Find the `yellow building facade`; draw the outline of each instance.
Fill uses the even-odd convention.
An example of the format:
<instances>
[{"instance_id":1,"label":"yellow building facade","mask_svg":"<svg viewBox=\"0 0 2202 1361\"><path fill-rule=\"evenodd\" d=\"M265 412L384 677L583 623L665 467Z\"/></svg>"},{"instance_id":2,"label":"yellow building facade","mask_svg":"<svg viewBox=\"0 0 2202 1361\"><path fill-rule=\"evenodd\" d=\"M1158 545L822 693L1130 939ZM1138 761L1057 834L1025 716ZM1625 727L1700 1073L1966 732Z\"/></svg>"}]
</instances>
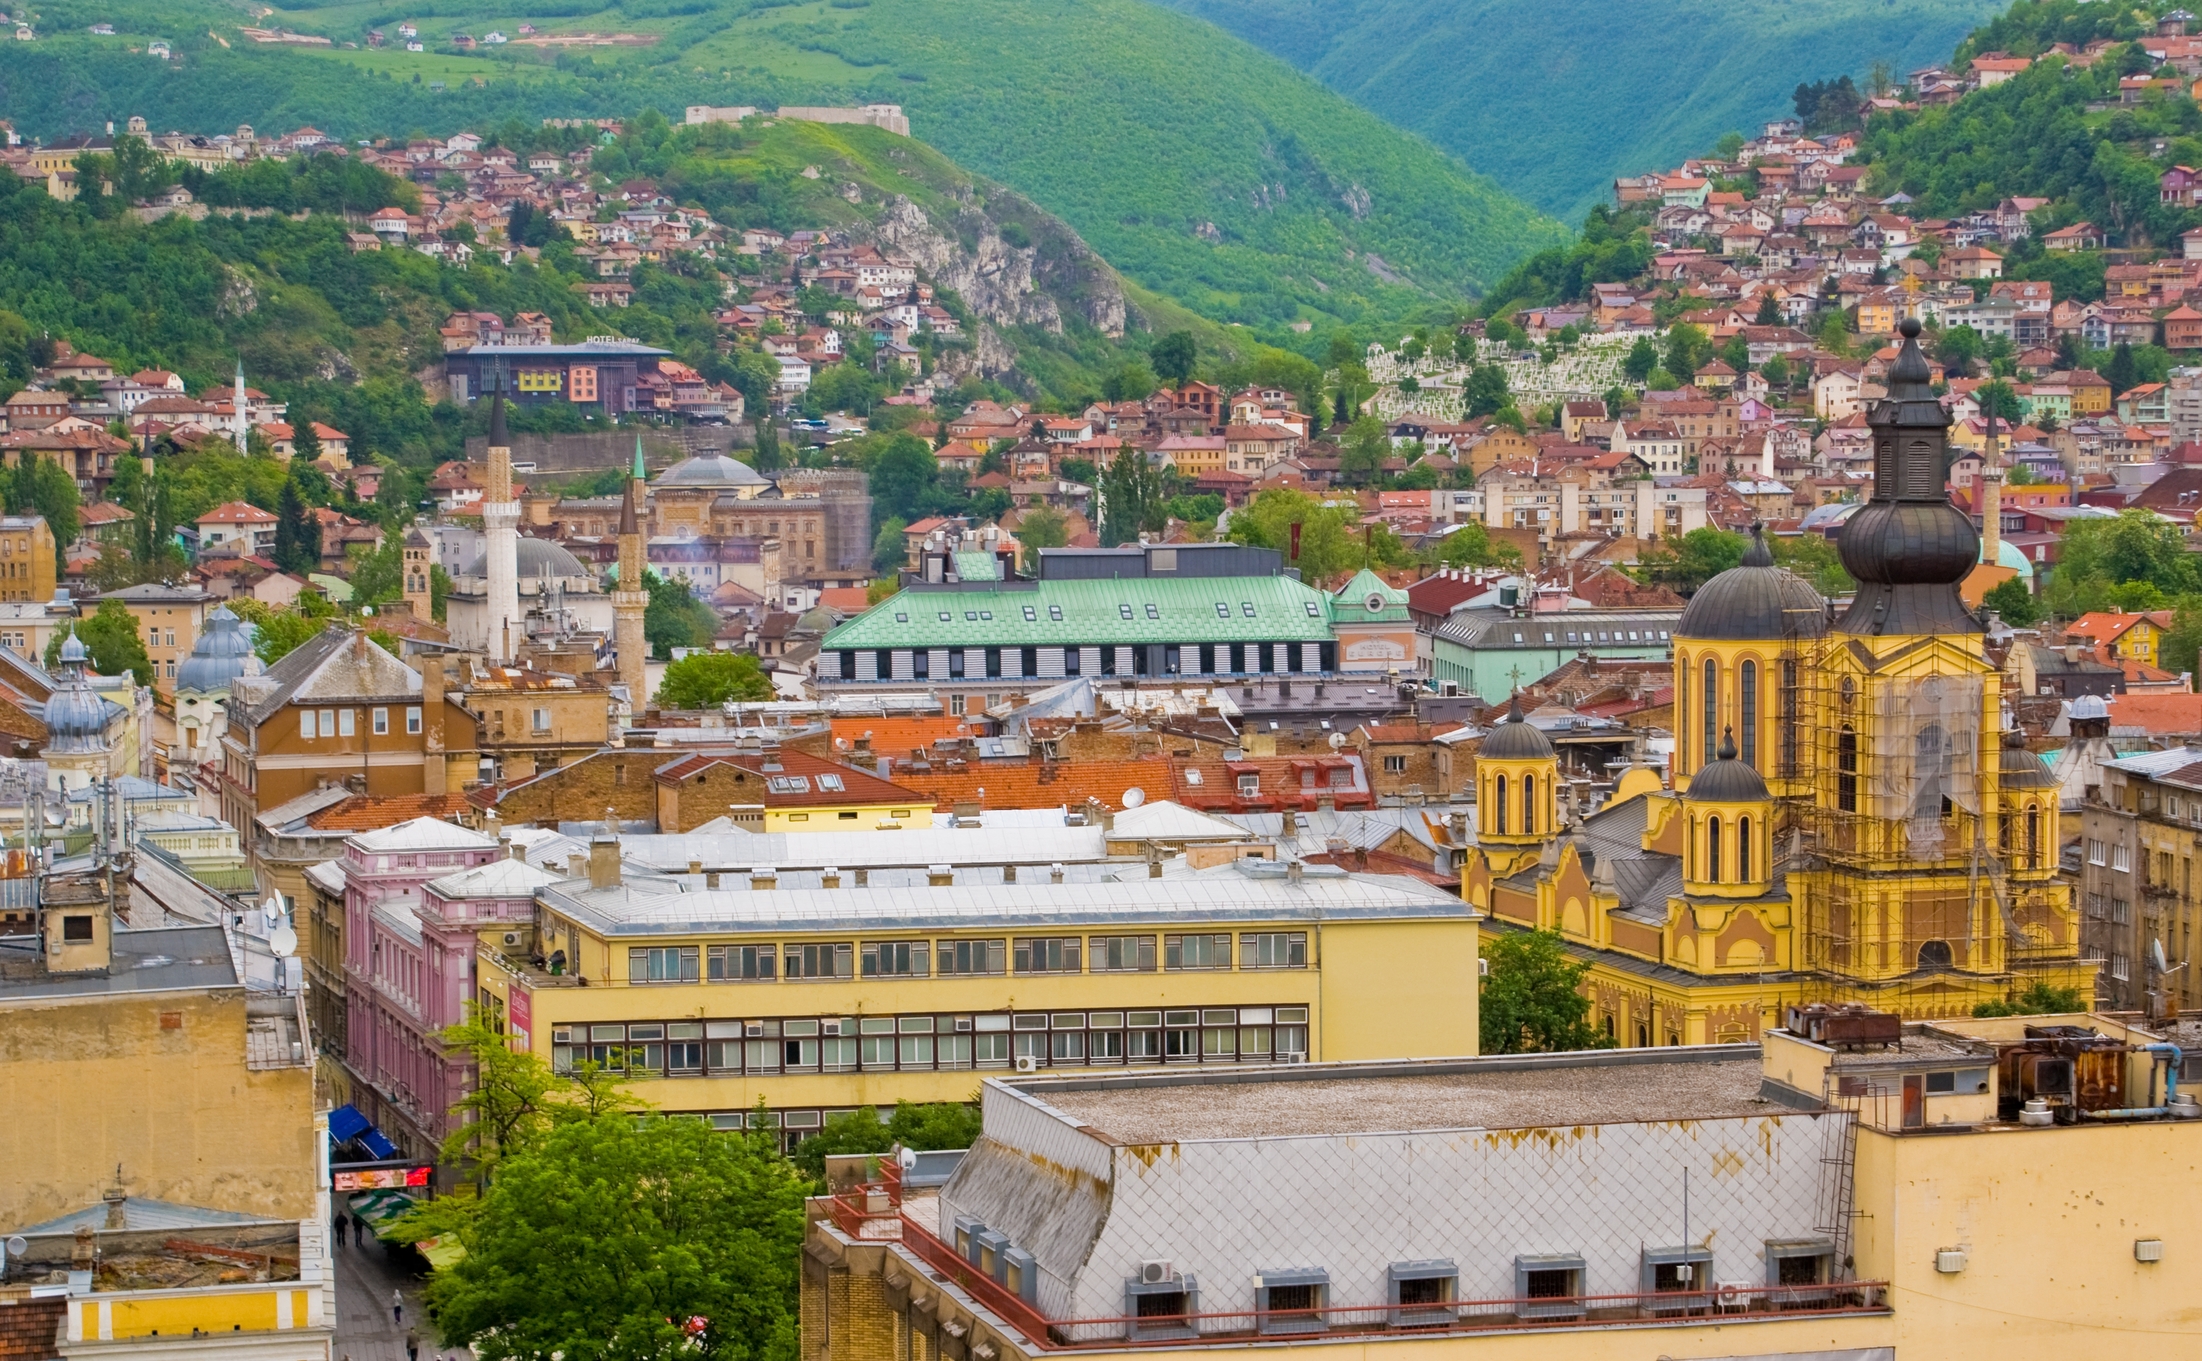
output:
<instances>
[{"instance_id":1,"label":"yellow building facade","mask_svg":"<svg viewBox=\"0 0 2202 1361\"><path fill-rule=\"evenodd\" d=\"M1557 930L1585 963L1596 1022L1620 1044L1642 1046L1754 1040L1796 1001L1858 1001L1912 1018L1960 1017L2038 981L2093 997L2094 963L2082 959L2070 886L2057 876L2056 788L2041 760L2007 739L1999 673L1986 656L1983 631L1956 588L1979 557L1978 535L1947 499L1941 472L1949 420L1932 395L1912 320L1887 397L1870 414L1876 449L1875 497L1846 528L1840 547L1859 594L1839 621L1811 586L1777 567L1762 540L1695 595L1675 630L1675 750L1671 791L1632 771L1608 806L1573 828L1539 837L1532 856L1517 833L1468 860L1463 895L1500 925Z\"/></svg>"},{"instance_id":2,"label":"yellow building facade","mask_svg":"<svg viewBox=\"0 0 2202 1361\"><path fill-rule=\"evenodd\" d=\"M563 1071L589 1059L622 1069L651 1104L737 1129L761 1103L792 1138L839 1112L911 1101L967 1101L988 1073L1187 1068L1226 1071L1310 1061L1473 1054L1477 1047L1477 918L1454 896L1415 881L1254 858L1152 878L1145 863L1074 866L1070 883L1039 869L1004 883L998 870L940 869L916 884L859 886L828 871L829 888L780 888L766 879L680 892L611 870L601 842L592 881L571 880L538 890L535 949L560 970L554 974L483 944L479 987L516 1039Z\"/></svg>"}]
</instances>

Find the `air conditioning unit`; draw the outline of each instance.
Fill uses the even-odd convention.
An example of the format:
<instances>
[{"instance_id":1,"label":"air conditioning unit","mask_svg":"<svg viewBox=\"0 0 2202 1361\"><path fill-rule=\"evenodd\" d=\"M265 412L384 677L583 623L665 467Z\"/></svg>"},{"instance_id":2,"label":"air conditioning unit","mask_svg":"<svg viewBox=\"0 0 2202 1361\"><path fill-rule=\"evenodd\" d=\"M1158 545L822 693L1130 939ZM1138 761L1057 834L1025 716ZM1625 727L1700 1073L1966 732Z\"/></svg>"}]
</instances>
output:
<instances>
[{"instance_id":1,"label":"air conditioning unit","mask_svg":"<svg viewBox=\"0 0 2202 1361\"><path fill-rule=\"evenodd\" d=\"M1168 1259L1148 1259L1140 1261L1139 1278L1141 1285L1161 1285L1169 1283L1177 1278L1174 1262Z\"/></svg>"},{"instance_id":2,"label":"air conditioning unit","mask_svg":"<svg viewBox=\"0 0 2202 1361\"><path fill-rule=\"evenodd\" d=\"M1939 1249L1935 1256L1935 1268L1938 1273L1947 1274L1963 1273L1968 1264L1968 1252L1964 1249Z\"/></svg>"},{"instance_id":3,"label":"air conditioning unit","mask_svg":"<svg viewBox=\"0 0 2202 1361\"><path fill-rule=\"evenodd\" d=\"M503 944L510 947L518 946L521 941L521 935L517 932L507 932L503 934Z\"/></svg>"},{"instance_id":4,"label":"air conditioning unit","mask_svg":"<svg viewBox=\"0 0 2202 1361\"><path fill-rule=\"evenodd\" d=\"M1289 1064L1303 1064L1308 1061L1307 1054L1303 1051L1285 1051L1280 1055L1282 1062Z\"/></svg>"},{"instance_id":5,"label":"air conditioning unit","mask_svg":"<svg viewBox=\"0 0 2202 1361\"><path fill-rule=\"evenodd\" d=\"M1721 1282L1716 1289L1716 1311L1723 1313L1740 1313L1749 1311L1754 1290L1758 1288L1753 1282L1745 1281Z\"/></svg>"},{"instance_id":6,"label":"air conditioning unit","mask_svg":"<svg viewBox=\"0 0 2202 1361\"><path fill-rule=\"evenodd\" d=\"M1014 1058L1014 1071L1021 1074L1029 1074L1036 1073L1038 1065L1037 1057L1030 1055L1019 1055Z\"/></svg>"}]
</instances>

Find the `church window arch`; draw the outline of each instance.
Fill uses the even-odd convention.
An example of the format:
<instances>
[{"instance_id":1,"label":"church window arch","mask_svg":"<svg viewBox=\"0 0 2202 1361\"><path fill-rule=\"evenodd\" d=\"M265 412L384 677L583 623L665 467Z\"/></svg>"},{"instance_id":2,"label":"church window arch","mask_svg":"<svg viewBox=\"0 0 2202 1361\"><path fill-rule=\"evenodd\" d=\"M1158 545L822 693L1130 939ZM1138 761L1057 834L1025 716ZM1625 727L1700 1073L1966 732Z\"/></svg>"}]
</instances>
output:
<instances>
[{"instance_id":1,"label":"church window arch","mask_svg":"<svg viewBox=\"0 0 2202 1361\"><path fill-rule=\"evenodd\" d=\"M1495 815L1494 832L1498 835L1507 835L1509 782L1506 775L1500 774L1495 777L1495 788L1494 807Z\"/></svg>"},{"instance_id":2,"label":"church window arch","mask_svg":"<svg viewBox=\"0 0 2202 1361\"><path fill-rule=\"evenodd\" d=\"M1721 819L1716 815L1708 818L1706 826L1706 862L1703 876L1706 882L1719 883L1722 878L1722 830Z\"/></svg>"},{"instance_id":3,"label":"church window arch","mask_svg":"<svg viewBox=\"0 0 2202 1361\"><path fill-rule=\"evenodd\" d=\"M1745 660L1739 670L1738 695L1739 706L1740 758L1746 764L1757 770L1758 754L1759 700L1759 669L1756 660Z\"/></svg>"},{"instance_id":4,"label":"church window arch","mask_svg":"<svg viewBox=\"0 0 2202 1361\"><path fill-rule=\"evenodd\" d=\"M1716 736L1718 729L1718 668L1715 658L1707 657L1703 663L1702 688L1702 720L1703 730L1701 738L1702 764L1709 764L1716 759Z\"/></svg>"},{"instance_id":5,"label":"church window arch","mask_svg":"<svg viewBox=\"0 0 2202 1361\"><path fill-rule=\"evenodd\" d=\"M1858 764L1857 732L1847 723L1839 731L1837 741L1837 807L1842 812L1857 812Z\"/></svg>"},{"instance_id":6,"label":"church window arch","mask_svg":"<svg viewBox=\"0 0 2202 1361\"><path fill-rule=\"evenodd\" d=\"M1752 881L1752 864L1753 826L1752 821L1747 815L1738 820L1736 843L1736 883L1748 883Z\"/></svg>"},{"instance_id":7,"label":"church window arch","mask_svg":"<svg viewBox=\"0 0 2202 1361\"><path fill-rule=\"evenodd\" d=\"M1522 802L1522 830L1524 835L1535 835L1538 829L1538 823L1536 798L1537 792L1537 783L1534 775L1525 775L1521 778Z\"/></svg>"}]
</instances>

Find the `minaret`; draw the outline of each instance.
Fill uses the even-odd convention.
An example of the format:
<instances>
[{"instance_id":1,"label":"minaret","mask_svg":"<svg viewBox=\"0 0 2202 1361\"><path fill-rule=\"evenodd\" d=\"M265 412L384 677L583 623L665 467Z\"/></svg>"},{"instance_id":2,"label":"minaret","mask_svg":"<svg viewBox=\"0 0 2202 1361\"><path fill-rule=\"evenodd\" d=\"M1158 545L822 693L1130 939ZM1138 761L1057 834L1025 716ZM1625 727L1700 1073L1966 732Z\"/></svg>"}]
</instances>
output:
<instances>
[{"instance_id":1,"label":"minaret","mask_svg":"<svg viewBox=\"0 0 2202 1361\"><path fill-rule=\"evenodd\" d=\"M612 595L615 614L615 643L619 681L628 688L630 713L639 717L647 702L645 615L649 597L644 582L645 564L644 541L640 520L645 492L645 473L641 442L637 435L632 475L625 489L618 544L619 557L617 586Z\"/></svg>"},{"instance_id":2,"label":"minaret","mask_svg":"<svg viewBox=\"0 0 2202 1361\"><path fill-rule=\"evenodd\" d=\"M496 376L489 435L487 484L482 507L486 532L488 653L494 662L509 663L514 657L523 622L517 591L517 531L520 509L513 491L510 450L504 415L503 383L501 373Z\"/></svg>"},{"instance_id":3,"label":"minaret","mask_svg":"<svg viewBox=\"0 0 2202 1361\"><path fill-rule=\"evenodd\" d=\"M237 363L234 386L235 418L234 442L237 453L242 456L246 453L249 422L246 388L241 356Z\"/></svg>"}]
</instances>

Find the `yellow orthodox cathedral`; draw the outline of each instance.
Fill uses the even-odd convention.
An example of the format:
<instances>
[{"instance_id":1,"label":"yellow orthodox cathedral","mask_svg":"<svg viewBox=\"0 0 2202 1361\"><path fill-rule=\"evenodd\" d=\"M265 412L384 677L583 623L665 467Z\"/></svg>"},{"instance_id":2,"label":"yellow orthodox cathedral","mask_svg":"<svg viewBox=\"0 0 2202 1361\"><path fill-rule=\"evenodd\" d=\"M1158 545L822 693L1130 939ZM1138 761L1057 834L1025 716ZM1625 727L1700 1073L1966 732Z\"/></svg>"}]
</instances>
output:
<instances>
[{"instance_id":1,"label":"yellow orthodox cathedral","mask_svg":"<svg viewBox=\"0 0 2202 1361\"><path fill-rule=\"evenodd\" d=\"M2011 731L1980 623L1962 603L1957 585L1979 560L1980 536L1945 494L1949 417L1934 397L1912 319L1885 398L1871 411L1876 475L1873 500L1846 524L1838 549L1859 590L1839 620L1815 588L1778 567L1757 535L1739 566L1712 579L1691 600L1674 633L1676 748L1671 789L1648 767L1627 771L1603 809L1563 826L1553 745L1515 709L1487 736L1477 760L1478 848L1464 869L1463 896L1489 914L1491 928L1552 928L1587 962L1594 1020L1623 1046L1753 1041L1796 1002L1859 1002L1917 1019L1960 1016L2040 980L2094 997L2095 961L2082 960L2070 886L2058 877L2057 791L2046 767Z\"/></svg>"}]
</instances>

